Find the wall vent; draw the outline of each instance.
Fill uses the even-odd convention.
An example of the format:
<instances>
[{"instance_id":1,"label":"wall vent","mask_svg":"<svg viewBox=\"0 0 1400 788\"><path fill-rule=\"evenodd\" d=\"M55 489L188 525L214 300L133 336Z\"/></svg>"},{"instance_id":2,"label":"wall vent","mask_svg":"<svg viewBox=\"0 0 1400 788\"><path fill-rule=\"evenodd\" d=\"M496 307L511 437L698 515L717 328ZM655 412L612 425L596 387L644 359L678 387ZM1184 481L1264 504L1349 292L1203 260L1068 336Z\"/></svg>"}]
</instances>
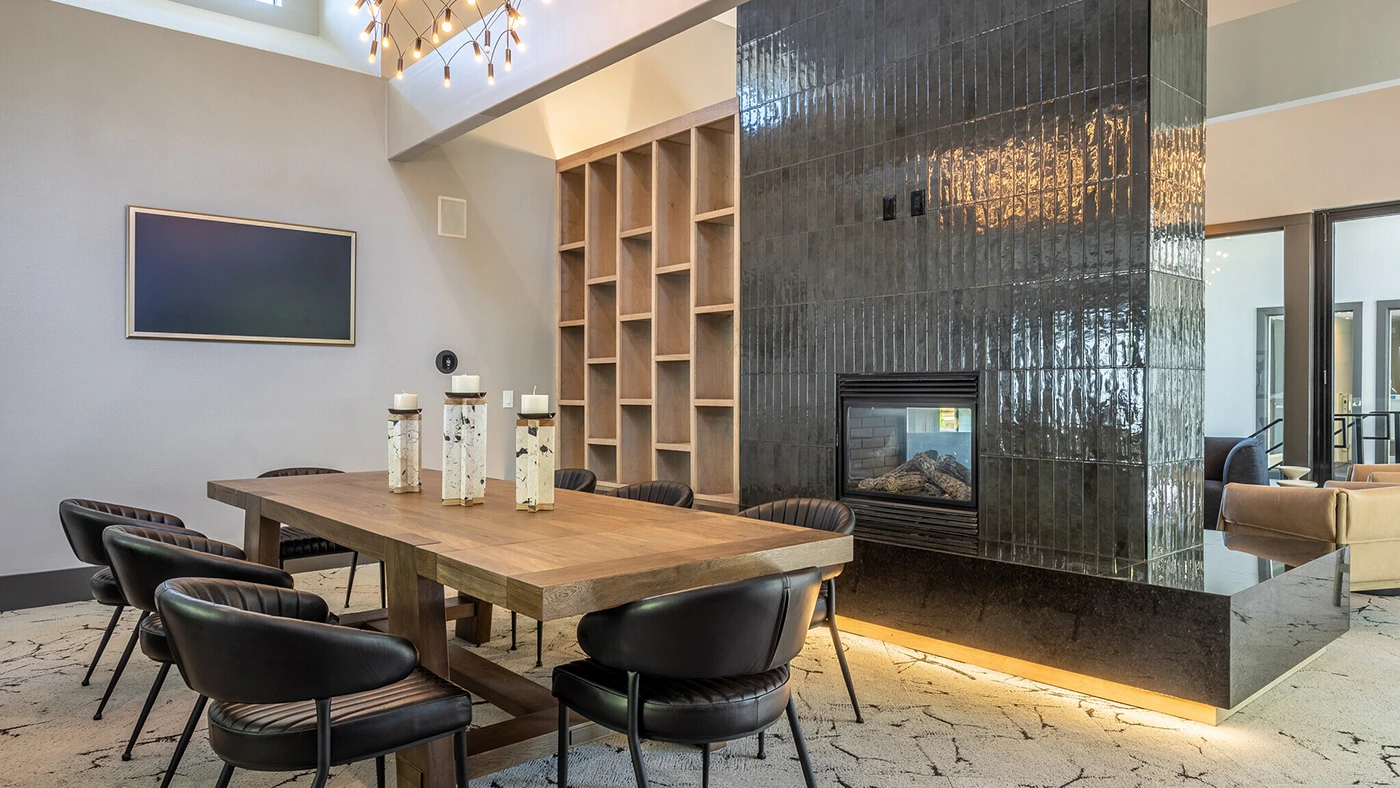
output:
<instances>
[{"instance_id":1,"label":"wall vent","mask_svg":"<svg viewBox=\"0 0 1400 788\"><path fill-rule=\"evenodd\" d=\"M438 196L438 236L462 239L466 239L466 201L462 199L443 196Z\"/></svg>"}]
</instances>

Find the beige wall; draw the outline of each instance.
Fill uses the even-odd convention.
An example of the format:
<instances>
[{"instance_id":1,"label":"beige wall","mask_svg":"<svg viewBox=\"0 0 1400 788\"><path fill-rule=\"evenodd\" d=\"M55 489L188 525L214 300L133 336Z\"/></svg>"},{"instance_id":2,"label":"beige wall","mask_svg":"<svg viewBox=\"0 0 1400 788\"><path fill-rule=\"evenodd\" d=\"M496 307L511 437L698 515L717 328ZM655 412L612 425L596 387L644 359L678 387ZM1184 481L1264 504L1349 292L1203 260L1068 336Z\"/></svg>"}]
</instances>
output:
<instances>
[{"instance_id":1,"label":"beige wall","mask_svg":"<svg viewBox=\"0 0 1400 788\"><path fill-rule=\"evenodd\" d=\"M1400 138L1400 86L1216 123L1207 126L1207 222L1211 224L1308 212L1312 210L1400 199L1400 153L1395 144Z\"/></svg>"},{"instance_id":2,"label":"beige wall","mask_svg":"<svg viewBox=\"0 0 1400 788\"><path fill-rule=\"evenodd\" d=\"M0 0L8 29L56 31L46 36L13 36L0 51L0 183L0 430L7 438L0 460L0 575L76 566L57 523L56 505L65 496L86 496L172 511L215 537L240 541L241 515L204 497L206 479L246 477L280 465L313 464L360 470L384 467L383 418L391 394L401 388L420 393L425 403L425 435L438 433L444 379L432 367L437 351L452 347L492 393L492 424L505 425L499 390L553 389L552 160L464 139L402 166L385 161L385 86L367 76L39 0ZM359 232L357 347L338 348L124 339L124 211L129 203L352 229ZM436 237L435 211L438 194L466 197L470 205L468 241ZM488 471L502 476L512 451L506 429L492 431ZM439 468L435 441L427 440L424 464Z\"/></svg>"}]
</instances>

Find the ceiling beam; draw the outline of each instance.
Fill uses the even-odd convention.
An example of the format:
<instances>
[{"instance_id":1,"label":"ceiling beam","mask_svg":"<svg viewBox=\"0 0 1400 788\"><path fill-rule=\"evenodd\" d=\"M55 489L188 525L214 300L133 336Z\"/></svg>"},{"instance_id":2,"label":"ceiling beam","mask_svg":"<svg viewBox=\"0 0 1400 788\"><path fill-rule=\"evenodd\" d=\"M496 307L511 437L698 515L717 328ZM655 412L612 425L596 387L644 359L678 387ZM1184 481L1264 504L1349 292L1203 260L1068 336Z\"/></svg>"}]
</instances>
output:
<instances>
[{"instance_id":1,"label":"ceiling beam","mask_svg":"<svg viewBox=\"0 0 1400 788\"><path fill-rule=\"evenodd\" d=\"M495 86L486 85L485 66L473 62L470 46L452 61L452 87L444 88L442 62L435 56L426 57L406 70L404 81L394 81L388 97L387 142L389 159L408 160L577 80L735 7L741 0L592 0L588 2L558 2L548 5L530 3L528 25L520 30L529 49L514 59L514 69L507 74L497 59Z\"/></svg>"}]
</instances>

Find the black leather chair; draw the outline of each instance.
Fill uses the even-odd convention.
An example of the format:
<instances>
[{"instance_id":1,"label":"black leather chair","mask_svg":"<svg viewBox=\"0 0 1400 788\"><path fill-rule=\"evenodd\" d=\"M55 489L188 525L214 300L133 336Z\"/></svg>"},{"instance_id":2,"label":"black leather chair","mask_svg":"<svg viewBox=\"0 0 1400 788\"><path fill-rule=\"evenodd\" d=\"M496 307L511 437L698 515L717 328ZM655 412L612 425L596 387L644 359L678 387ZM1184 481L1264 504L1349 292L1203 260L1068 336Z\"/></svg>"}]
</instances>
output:
<instances>
[{"instance_id":1,"label":"black leather chair","mask_svg":"<svg viewBox=\"0 0 1400 788\"><path fill-rule=\"evenodd\" d=\"M693 490L684 483L675 481L655 480L621 486L604 494L616 497L684 508L692 508L694 500Z\"/></svg>"},{"instance_id":2,"label":"black leather chair","mask_svg":"<svg viewBox=\"0 0 1400 788\"><path fill-rule=\"evenodd\" d=\"M1216 529L1226 484L1232 483L1262 485L1269 485L1267 448L1259 437L1251 438L1231 438L1207 437L1205 441L1204 508L1204 528Z\"/></svg>"},{"instance_id":3,"label":"black leather chair","mask_svg":"<svg viewBox=\"0 0 1400 788\"><path fill-rule=\"evenodd\" d=\"M172 578L189 577L234 579L287 588L292 587L292 577L283 570L246 561L243 551L235 546L210 539L191 531L169 531L137 526L113 526L104 531L103 540L119 585L129 604L142 611L138 629L142 653L159 664L160 668L122 755L122 760L130 760L132 751L171 667L173 659L162 618L156 613L155 592L160 584ZM201 696L197 700L165 774L163 788L172 780L207 700Z\"/></svg>"},{"instance_id":4,"label":"black leather chair","mask_svg":"<svg viewBox=\"0 0 1400 788\"><path fill-rule=\"evenodd\" d=\"M555 470L555 488L590 493L596 492L597 476L593 471L582 468L565 468Z\"/></svg>"},{"instance_id":5,"label":"black leather chair","mask_svg":"<svg viewBox=\"0 0 1400 788\"><path fill-rule=\"evenodd\" d=\"M185 578L168 581L157 591L157 607L166 624L175 660L189 686L214 700L209 711L209 744L225 765L216 785L226 788L235 768L280 772L316 769L312 788L325 786L331 766L375 758L381 787L385 755L452 735L454 739L457 786L467 788L466 729L473 715L470 694L417 665L417 650L405 638L306 621L298 613L303 607L321 611L306 593L227 581Z\"/></svg>"},{"instance_id":6,"label":"black leather chair","mask_svg":"<svg viewBox=\"0 0 1400 788\"><path fill-rule=\"evenodd\" d=\"M851 509L839 501L811 498L792 498L768 503L742 510L739 515L750 518L850 535L855 531L855 516ZM810 628L828 627L858 724L863 721L851 675L835 621L835 593L834 580L841 572L843 565L824 569L821 593L815 606Z\"/></svg>"},{"instance_id":7,"label":"black leather chair","mask_svg":"<svg viewBox=\"0 0 1400 788\"><path fill-rule=\"evenodd\" d=\"M555 488L588 493L596 492L597 476L593 471L582 468L567 468L555 470ZM537 660L536 667L542 667L542 661L543 621L538 621L537 626ZM511 611L511 643L510 650L514 651L517 647L517 627L518 615L516 611Z\"/></svg>"},{"instance_id":8,"label":"black leather chair","mask_svg":"<svg viewBox=\"0 0 1400 788\"><path fill-rule=\"evenodd\" d=\"M569 713L570 709L614 731L627 732L637 785L642 788L649 785L640 751L641 738L702 746L702 785L708 786L710 744L760 734L786 712L807 787L814 788L814 779L791 695L789 662L801 652L820 588L822 571L813 568L652 598L584 616L578 624L578 643L589 658L557 667L553 675L553 693L559 701L558 788L567 788Z\"/></svg>"},{"instance_id":9,"label":"black leather chair","mask_svg":"<svg viewBox=\"0 0 1400 788\"><path fill-rule=\"evenodd\" d=\"M109 567L109 561L102 539L102 531L111 524L138 524L175 529L184 529L184 523L176 516L151 510L84 499L65 499L59 503L59 516L65 535L76 558L84 563L102 568L93 574L90 582L93 598L101 604L114 609L82 682L82 686L88 686L93 673L127 604ZM119 667L112 680L112 687L122 671ZM136 636L133 630L133 643Z\"/></svg>"},{"instance_id":10,"label":"black leather chair","mask_svg":"<svg viewBox=\"0 0 1400 788\"><path fill-rule=\"evenodd\" d=\"M283 524L279 532L279 565L283 567L288 560L338 554L349 552L352 556L346 594L345 607L350 606L359 553L308 532ZM312 467L290 467L263 472L258 478L274 478L344 473L335 469ZM387 607L384 580L384 569L381 561L380 569L381 591L381 607Z\"/></svg>"}]
</instances>

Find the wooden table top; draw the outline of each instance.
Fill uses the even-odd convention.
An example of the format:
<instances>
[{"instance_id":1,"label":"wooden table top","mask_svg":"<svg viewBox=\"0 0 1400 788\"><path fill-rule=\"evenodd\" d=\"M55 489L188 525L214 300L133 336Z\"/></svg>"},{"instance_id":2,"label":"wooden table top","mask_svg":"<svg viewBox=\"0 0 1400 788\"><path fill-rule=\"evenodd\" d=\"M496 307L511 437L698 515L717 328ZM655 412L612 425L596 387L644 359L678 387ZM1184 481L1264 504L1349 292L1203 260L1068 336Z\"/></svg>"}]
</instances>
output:
<instances>
[{"instance_id":1,"label":"wooden table top","mask_svg":"<svg viewBox=\"0 0 1400 788\"><path fill-rule=\"evenodd\" d=\"M422 471L422 493L390 494L386 471L208 482L208 497L241 508L259 508L261 516L302 529L371 556L382 556L389 541L413 545L419 574L467 594L541 620L565 618L661 594L810 567L840 565L852 559L852 538L838 534L703 511L665 506L558 489L555 510L532 513L515 510L514 482L488 478L485 504L466 507L441 505L439 471Z\"/></svg>"}]
</instances>

